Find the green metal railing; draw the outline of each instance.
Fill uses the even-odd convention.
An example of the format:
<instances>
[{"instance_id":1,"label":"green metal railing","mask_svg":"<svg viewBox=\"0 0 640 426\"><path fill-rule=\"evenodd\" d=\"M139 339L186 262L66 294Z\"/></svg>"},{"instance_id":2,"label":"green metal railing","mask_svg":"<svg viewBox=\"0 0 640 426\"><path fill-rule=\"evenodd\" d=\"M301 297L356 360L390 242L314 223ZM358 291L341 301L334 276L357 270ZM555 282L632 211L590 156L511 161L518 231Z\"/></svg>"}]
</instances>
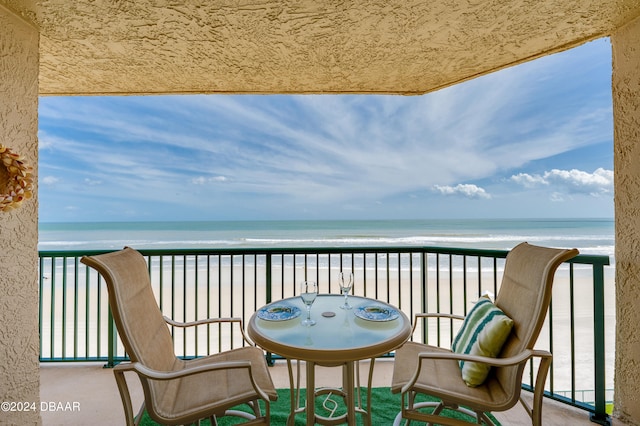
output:
<instances>
[{"instance_id":1,"label":"green metal railing","mask_svg":"<svg viewBox=\"0 0 640 426\"><path fill-rule=\"evenodd\" d=\"M355 276L354 294L379 299L397 306L411 318L418 312L440 312L466 314L472 302L485 292L498 293L507 251L433 247L343 247L339 248L281 248L140 250L147 260L153 287L160 307L164 314L178 321L190 321L212 317L241 317L245 323L260 306L275 300L296 295L296 283L304 279L317 280L320 293L339 293L336 276L339 270L353 271ZM606 410L608 384L612 382L613 346L611 295L613 285L607 256L580 255L559 267L556 274L552 304L537 346L554 352L554 359L546 387L546 396L589 411L594 422L608 425L609 419ZM106 251L42 251L40 255L40 361L99 361L111 366L127 358L114 326L109 309L106 287L96 272L79 262L81 256L99 254ZM172 330L176 352L181 357L197 357L243 345L241 333L223 325L209 325L196 332L176 328ZM419 324L414 338L443 346L449 345L457 330L451 321L438 321L434 324ZM531 364L529 377L522 386L531 389L536 366Z\"/></svg>"}]
</instances>

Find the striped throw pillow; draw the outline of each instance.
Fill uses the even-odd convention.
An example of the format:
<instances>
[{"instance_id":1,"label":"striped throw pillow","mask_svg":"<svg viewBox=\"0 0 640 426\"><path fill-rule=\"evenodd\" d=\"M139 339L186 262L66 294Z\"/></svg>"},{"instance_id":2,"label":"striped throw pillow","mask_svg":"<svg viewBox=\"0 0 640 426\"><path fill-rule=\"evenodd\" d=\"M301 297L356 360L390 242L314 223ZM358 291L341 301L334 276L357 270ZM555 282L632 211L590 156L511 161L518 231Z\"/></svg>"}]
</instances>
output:
<instances>
[{"instance_id":1,"label":"striped throw pillow","mask_svg":"<svg viewBox=\"0 0 640 426\"><path fill-rule=\"evenodd\" d=\"M452 349L455 353L497 357L510 333L514 323L507 315L494 305L488 297L482 296L467 315L461 327L452 344ZM459 361L463 379L468 386L473 387L481 385L486 379L491 367L484 363Z\"/></svg>"}]
</instances>

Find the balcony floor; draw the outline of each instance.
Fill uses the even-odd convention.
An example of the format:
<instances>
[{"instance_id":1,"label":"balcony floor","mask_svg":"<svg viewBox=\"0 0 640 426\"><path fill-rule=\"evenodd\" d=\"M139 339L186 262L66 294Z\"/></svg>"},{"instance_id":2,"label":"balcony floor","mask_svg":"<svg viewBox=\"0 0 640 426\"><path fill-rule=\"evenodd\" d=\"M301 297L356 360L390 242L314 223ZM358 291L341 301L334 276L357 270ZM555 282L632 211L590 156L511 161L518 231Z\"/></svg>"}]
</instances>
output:
<instances>
[{"instance_id":1,"label":"balcony floor","mask_svg":"<svg viewBox=\"0 0 640 426\"><path fill-rule=\"evenodd\" d=\"M80 408L74 411L42 411L42 424L46 426L51 425L77 426L90 424L98 426L124 424L124 417L120 398L111 370L102 368L102 364L73 363L57 364L42 363L40 370L40 394L42 402L53 403L59 408ZM543 425L595 425L589 421L588 413L553 401L545 400L543 411ZM531 425L530 420L522 406L518 404L506 413L493 413L503 425ZM373 387L386 387L390 386L393 364L393 360L378 360L375 365ZM279 361L270 369L276 388L289 388L286 363ZM341 368L322 368L326 371L316 373L318 386L340 383ZM142 391L135 375L128 375L134 406L138 408L142 400ZM368 362L362 362L361 367L363 373L361 377L367 377ZM623 425L615 420L612 425Z\"/></svg>"}]
</instances>

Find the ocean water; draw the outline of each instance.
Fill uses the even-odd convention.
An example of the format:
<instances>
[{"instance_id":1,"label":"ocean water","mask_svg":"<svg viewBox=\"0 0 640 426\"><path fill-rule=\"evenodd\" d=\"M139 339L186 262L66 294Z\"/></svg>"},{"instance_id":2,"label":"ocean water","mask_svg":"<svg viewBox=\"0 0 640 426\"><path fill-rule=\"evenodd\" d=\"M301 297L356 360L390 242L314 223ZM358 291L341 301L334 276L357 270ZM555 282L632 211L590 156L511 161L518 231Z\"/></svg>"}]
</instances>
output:
<instances>
[{"instance_id":1,"label":"ocean water","mask_svg":"<svg viewBox=\"0 0 640 426\"><path fill-rule=\"evenodd\" d=\"M120 222L98 223L41 223L39 227L39 250L119 249L127 245L139 249L194 248L310 247L371 246L434 246L508 250L523 241L538 245L567 248L572 247L578 248L583 254L609 255L613 263L614 247L614 219L488 219L482 220L442 220L288 221L218 221L196 222Z\"/></svg>"}]
</instances>

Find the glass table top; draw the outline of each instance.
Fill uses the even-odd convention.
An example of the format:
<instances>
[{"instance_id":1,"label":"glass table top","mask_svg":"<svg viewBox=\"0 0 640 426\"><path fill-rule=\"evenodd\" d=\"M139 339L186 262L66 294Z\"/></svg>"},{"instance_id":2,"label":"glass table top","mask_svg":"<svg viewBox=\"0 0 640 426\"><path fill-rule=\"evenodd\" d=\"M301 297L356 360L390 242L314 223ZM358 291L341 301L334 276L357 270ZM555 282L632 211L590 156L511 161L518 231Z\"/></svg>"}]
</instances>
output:
<instances>
[{"instance_id":1,"label":"glass table top","mask_svg":"<svg viewBox=\"0 0 640 426\"><path fill-rule=\"evenodd\" d=\"M250 338L265 350L290 358L309 360L321 363L337 363L375 357L394 350L407 340L411 334L410 322L404 313L389 304L377 300L355 296L349 296L349 302L353 309L345 310L340 308L344 301L344 297L340 295L321 295L316 298L311 310L311 318L316 321L316 325L308 327L301 324L306 317L306 308L299 296L274 302L260 309L250 320L247 329ZM297 313L298 309L302 312L298 315L287 313Z\"/></svg>"}]
</instances>

